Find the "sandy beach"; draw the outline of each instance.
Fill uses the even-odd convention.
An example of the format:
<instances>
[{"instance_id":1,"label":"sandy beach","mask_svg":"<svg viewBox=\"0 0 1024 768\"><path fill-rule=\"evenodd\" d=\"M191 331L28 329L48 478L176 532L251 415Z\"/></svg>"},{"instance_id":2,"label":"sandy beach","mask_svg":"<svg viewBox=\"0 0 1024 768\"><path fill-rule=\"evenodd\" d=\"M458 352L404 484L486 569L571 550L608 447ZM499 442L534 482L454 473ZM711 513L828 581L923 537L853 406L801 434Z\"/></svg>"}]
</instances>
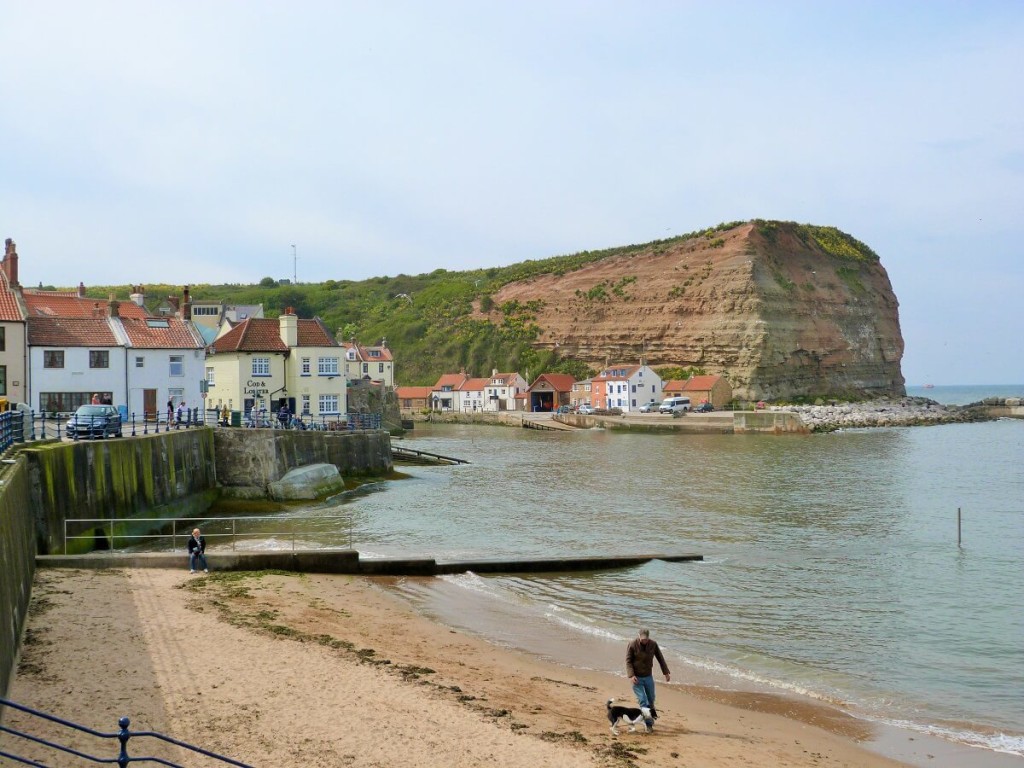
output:
<instances>
[{"instance_id":1,"label":"sandy beach","mask_svg":"<svg viewBox=\"0 0 1024 768\"><path fill-rule=\"evenodd\" d=\"M8 695L11 699L104 732L116 732L118 717L130 716L133 730L154 730L255 766L755 766L859 766L867 768L902 765L861 748L856 741L867 736L864 723L793 703L778 711L778 704L730 695L728 704L690 695L681 684L666 685L657 674L660 718L654 733L610 733L604 709L609 696L633 703L627 678L545 663L421 618L375 580L342 576L219 573L191 576L182 570L38 571L18 674ZM130 755L154 754L189 765L212 765L169 746L133 740ZM117 756L117 744L62 732L59 738L95 755ZM53 764L53 754L4 734L2 746ZM4 723L16 728L27 723L24 714L8 711ZM57 736L56 726L45 725L43 735Z\"/></svg>"}]
</instances>

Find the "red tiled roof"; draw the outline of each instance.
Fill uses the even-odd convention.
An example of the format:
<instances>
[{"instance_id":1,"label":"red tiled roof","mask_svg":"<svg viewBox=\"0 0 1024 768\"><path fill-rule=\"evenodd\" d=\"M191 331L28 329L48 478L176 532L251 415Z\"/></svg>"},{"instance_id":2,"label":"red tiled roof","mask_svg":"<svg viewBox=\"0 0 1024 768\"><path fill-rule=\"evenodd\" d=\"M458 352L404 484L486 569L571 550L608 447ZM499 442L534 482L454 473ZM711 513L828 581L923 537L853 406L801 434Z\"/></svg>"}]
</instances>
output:
<instances>
[{"instance_id":1,"label":"red tiled roof","mask_svg":"<svg viewBox=\"0 0 1024 768\"><path fill-rule=\"evenodd\" d=\"M251 318L240 323L211 344L214 352L250 351L273 352L284 352L288 349L281 337L279 319ZM319 318L297 320L297 341L299 347L312 347L339 346Z\"/></svg>"},{"instance_id":2,"label":"red tiled roof","mask_svg":"<svg viewBox=\"0 0 1024 768\"><path fill-rule=\"evenodd\" d=\"M396 396L401 399L425 399L429 398L434 388L427 386L404 386L395 388Z\"/></svg>"},{"instance_id":3,"label":"red tiled roof","mask_svg":"<svg viewBox=\"0 0 1024 768\"><path fill-rule=\"evenodd\" d=\"M463 373L456 374L443 374L432 388L432 390L439 390L446 386L448 386L454 389L458 389L461 385L468 377Z\"/></svg>"},{"instance_id":4,"label":"red tiled roof","mask_svg":"<svg viewBox=\"0 0 1024 768\"><path fill-rule=\"evenodd\" d=\"M393 360L391 350L386 347L374 346L366 346L349 342L341 344L346 350L355 349L358 360L365 362L388 362Z\"/></svg>"},{"instance_id":5,"label":"red tiled roof","mask_svg":"<svg viewBox=\"0 0 1024 768\"><path fill-rule=\"evenodd\" d=\"M10 287L6 275L3 270L0 270L0 321L23 321L25 318L22 314L15 292Z\"/></svg>"},{"instance_id":6,"label":"red tiled roof","mask_svg":"<svg viewBox=\"0 0 1024 768\"><path fill-rule=\"evenodd\" d=\"M685 380L670 380L663 383L663 391L680 391L684 388L685 384Z\"/></svg>"},{"instance_id":7,"label":"red tiled roof","mask_svg":"<svg viewBox=\"0 0 1024 768\"><path fill-rule=\"evenodd\" d=\"M470 378L465 380L461 385L456 388L460 391L483 391L490 383L493 377L489 378Z\"/></svg>"},{"instance_id":8,"label":"red tiled roof","mask_svg":"<svg viewBox=\"0 0 1024 768\"><path fill-rule=\"evenodd\" d=\"M573 384L576 382L575 377L569 374L553 373L547 374L548 373L539 375L530 387L531 391L535 387L542 381L547 381L551 386L554 391L563 392L571 391Z\"/></svg>"},{"instance_id":9,"label":"red tiled roof","mask_svg":"<svg viewBox=\"0 0 1024 768\"><path fill-rule=\"evenodd\" d=\"M686 391L702 391L709 390L723 377L714 375L693 376L684 383L682 389Z\"/></svg>"},{"instance_id":10,"label":"red tiled roof","mask_svg":"<svg viewBox=\"0 0 1024 768\"><path fill-rule=\"evenodd\" d=\"M320 318L313 319L298 319L298 345L302 347L322 347L326 346L341 347ZM277 322L275 319L269 322Z\"/></svg>"},{"instance_id":11,"label":"red tiled roof","mask_svg":"<svg viewBox=\"0 0 1024 768\"><path fill-rule=\"evenodd\" d=\"M27 319L27 334L29 346L50 347L114 347L120 345L106 318L46 317L31 317Z\"/></svg>"},{"instance_id":12,"label":"red tiled roof","mask_svg":"<svg viewBox=\"0 0 1024 768\"><path fill-rule=\"evenodd\" d=\"M137 318L121 318L120 323L124 330L131 347L157 349L163 348L180 349L201 349L204 345L203 341L190 323L175 317L143 319Z\"/></svg>"},{"instance_id":13,"label":"red tiled roof","mask_svg":"<svg viewBox=\"0 0 1024 768\"><path fill-rule=\"evenodd\" d=\"M23 290L23 294L29 317L65 317L92 318L109 315L109 301L93 298L85 298L63 292ZM146 310L130 300L118 300L118 314L122 317L144 318L148 316Z\"/></svg>"}]
</instances>

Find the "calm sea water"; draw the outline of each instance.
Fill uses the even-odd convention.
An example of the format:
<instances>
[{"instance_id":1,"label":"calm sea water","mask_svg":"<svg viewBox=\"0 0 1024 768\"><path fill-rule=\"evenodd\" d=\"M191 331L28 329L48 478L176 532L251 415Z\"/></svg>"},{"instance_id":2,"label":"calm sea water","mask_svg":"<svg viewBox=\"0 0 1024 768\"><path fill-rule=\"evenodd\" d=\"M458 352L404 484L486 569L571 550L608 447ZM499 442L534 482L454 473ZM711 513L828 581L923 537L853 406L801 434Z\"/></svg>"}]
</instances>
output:
<instances>
[{"instance_id":1,"label":"calm sea water","mask_svg":"<svg viewBox=\"0 0 1024 768\"><path fill-rule=\"evenodd\" d=\"M1024 385L935 385L928 387L921 385L906 385L907 395L929 398L945 405L965 405L978 402L988 397L1024 397Z\"/></svg>"},{"instance_id":2,"label":"calm sea water","mask_svg":"<svg viewBox=\"0 0 1024 768\"><path fill-rule=\"evenodd\" d=\"M812 697L867 719L977 747L971 754L1024 754L1024 420L897 429L854 430L814 436L644 435L592 430L564 433L493 427L418 424L406 446L469 459L469 466L408 468L412 478L368 487L326 512L352 515L355 547L365 556L419 555L447 559L518 556L696 552L705 555L704 563L653 562L643 567L609 572L521 577L472 575L403 581L397 589L419 609L446 622L562 663L621 673L622 647L638 625L649 626L668 654L676 681ZM924 395L945 403L978 401L998 388L933 388ZM957 542L957 509L962 509L962 545ZM1024 394L1024 385L1002 394Z\"/></svg>"}]
</instances>

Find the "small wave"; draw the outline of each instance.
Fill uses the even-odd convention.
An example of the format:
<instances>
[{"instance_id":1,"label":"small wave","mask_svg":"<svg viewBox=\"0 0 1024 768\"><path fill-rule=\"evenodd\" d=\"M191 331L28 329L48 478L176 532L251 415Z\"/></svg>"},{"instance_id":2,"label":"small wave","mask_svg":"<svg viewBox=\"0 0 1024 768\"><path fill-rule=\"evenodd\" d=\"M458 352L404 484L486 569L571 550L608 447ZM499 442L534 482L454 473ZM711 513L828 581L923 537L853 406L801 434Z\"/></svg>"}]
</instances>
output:
<instances>
[{"instance_id":1,"label":"small wave","mask_svg":"<svg viewBox=\"0 0 1024 768\"><path fill-rule=\"evenodd\" d=\"M618 641L624 641L628 638L610 631L574 614L563 608L550 604L545 612L544 617L566 627L591 636Z\"/></svg>"},{"instance_id":2,"label":"small wave","mask_svg":"<svg viewBox=\"0 0 1024 768\"><path fill-rule=\"evenodd\" d=\"M509 604L519 604L520 602L513 594L496 588L497 581L484 579L472 571L464 572L466 573L443 575L438 578L457 587Z\"/></svg>"},{"instance_id":3,"label":"small wave","mask_svg":"<svg viewBox=\"0 0 1024 768\"><path fill-rule=\"evenodd\" d=\"M1018 756L1024 756L1024 735L1013 735L1000 732L986 733L963 728L957 728L928 724L917 723L910 721L875 717L869 719L898 728L924 734L967 746Z\"/></svg>"}]
</instances>

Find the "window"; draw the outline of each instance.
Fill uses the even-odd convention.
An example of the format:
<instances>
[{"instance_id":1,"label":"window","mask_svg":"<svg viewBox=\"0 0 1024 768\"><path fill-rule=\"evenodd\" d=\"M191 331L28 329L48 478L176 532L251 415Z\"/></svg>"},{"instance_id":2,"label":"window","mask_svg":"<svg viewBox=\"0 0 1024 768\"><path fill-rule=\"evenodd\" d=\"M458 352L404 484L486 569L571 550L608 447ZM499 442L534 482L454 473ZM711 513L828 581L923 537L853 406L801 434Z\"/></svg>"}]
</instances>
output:
<instances>
[{"instance_id":1,"label":"window","mask_svg":"<svg viewBox=\"0 0 1024 768\"><path fill-rule=\"evenodd\" d=\"M195 316L215 316L219 314L219 307L213 306L193 306L192 313Z\"/></svg>"},{"instance_id":2,"label":"window","mask_svg":"<svg viewBox=\"0 0 1024 768\"><path fill-rule=\"evenodd\" d=\"M180 377L184 375L184 359L183 355L171 355L169 358L169 375L173 377Z\"/></svg>"},{"instance_id":3,"label":"window","mask_svg":"<svg viewBox=\"0 0 1024 768\"><path fill-rule=\"evenodd\" d=\"M362 366L362 372L365 374L369 373L368 372L368 363L363 363Z\"/></svg>"},{"instance_id":4,"label":"window","mask_svg":"<svg viewBox=\"0 0 1024 768\"><path fill-rule=\"evenodd\" d=\"M147 318L146 321L147 327L154 328L169 328L169 320L165 318Z\"/></svg>"},{"instance_id":5,"label":"window","mask_svg":"<svg viewBox=\"0 0 1024 768\"><path fill-rule=\"evenodd\" d=\"M109 368L109 351L105 350L89 350L89 368Z\"/></svg>"},{"instance_id":6,"label":"window","mask_svg":"<svg viewBox=\"0 0 1024 768\"><path fill-rule=\"evenodd\" d=\"M320 357L318 360L318 374L323 375L334 376L338 375L338 371L339 359L336 357Z\"/></svg>"},{"instance_id":7,"label":"window","mask_svg":"<svg viewBox=\"0 0 1024 768\"><path fill-rule=\"evenodd\" d=\"M0 365L0 395L7 395L7 365Z\"/></svg>"},{"instance_id":8,"label":"window","mask_svg":"<svg viewBox=\"0 0 1024 768\"><path fill-rule=\"evenodd\" d=\"M306 394L302 394L302 414L306 415L310 414L310 395Z\"/></svg>"},{"instance_id":9,"label":"window","mask_svg":"<svg viewBox=\"0 0 1024 768\"><path fill-rule=\"evenodd\" d=\"M44 351L44 368L64 368L64 350L52 350L50 351Z\"/></svg>"},{"instance_id":10,"label":"window","mask_svg":"<svg viewBox=\"0 0 1024 768\"><path fill-rule=\"evenodd\" d=\"M6 351L6 327L0 327L0 351Z\"/></svg>"},{"instance_id":11,"label":"window","mask_svg":"<svg viewBox=\"0 0 1024 768\"><path fill-rule=\"evenodd\" d=\"M144 368L144 357L140 356L135 356L135 368Z\"/></svg>"},{"instance_id":12,"label":"window","mask_svg":"<svg viewBox=\"0 0 1024 768\"><path fill-rule=\"evenodd\" d=\"M319 397L319 410L320 414L335 414L339 413L339 395L335 394L321 394Z\"/></svg>"},{"instance_id":13,"label":"window","mask_svg":"<svg viewBox=\"0 0 1024 768\"><path fill-rule=\"evenodd\" d=\"M214 386L215 380L215 372L213 367L206 367L206 379L208 387Z\"/></svg>"},{"instance_id":14,"label":"window","mask_svg":"<svg viewBox=\"0 0 1024 768\"><path fill-rule=\"evenodd\" d=\"M371 349L368 354L372 357L380 357L380 351L375 349Z\"/></svg>"},{"instance_id":15,"label":"window","mask_svg":"<svg viewBox=\"0 0 1024 768\"><path fill-rule=\"evenodd\" d=\"M379 371L380 373L384 373L385 367L384 368L384 363L379 363Z\"/></svg>"},{"instance_id":16,"label":"window","mask_svg":"<svg viewBox=\"0 0 1024 768\"><path fill-rule=\"evenodd\" d=\"M253 357L251 373L254 376L270 376L270 359L267 357Z\"/></svg>"},{"instance_id":17,"label":"window","mask_svg":"<svg viewBox=\"0 0 1024 768\"><path fill-rule=\"evenodd\" d=\"M311 358L307 357L303 357L301 360L301 375L306 376L311 375Z\"/></svg>"}]
</instances>

